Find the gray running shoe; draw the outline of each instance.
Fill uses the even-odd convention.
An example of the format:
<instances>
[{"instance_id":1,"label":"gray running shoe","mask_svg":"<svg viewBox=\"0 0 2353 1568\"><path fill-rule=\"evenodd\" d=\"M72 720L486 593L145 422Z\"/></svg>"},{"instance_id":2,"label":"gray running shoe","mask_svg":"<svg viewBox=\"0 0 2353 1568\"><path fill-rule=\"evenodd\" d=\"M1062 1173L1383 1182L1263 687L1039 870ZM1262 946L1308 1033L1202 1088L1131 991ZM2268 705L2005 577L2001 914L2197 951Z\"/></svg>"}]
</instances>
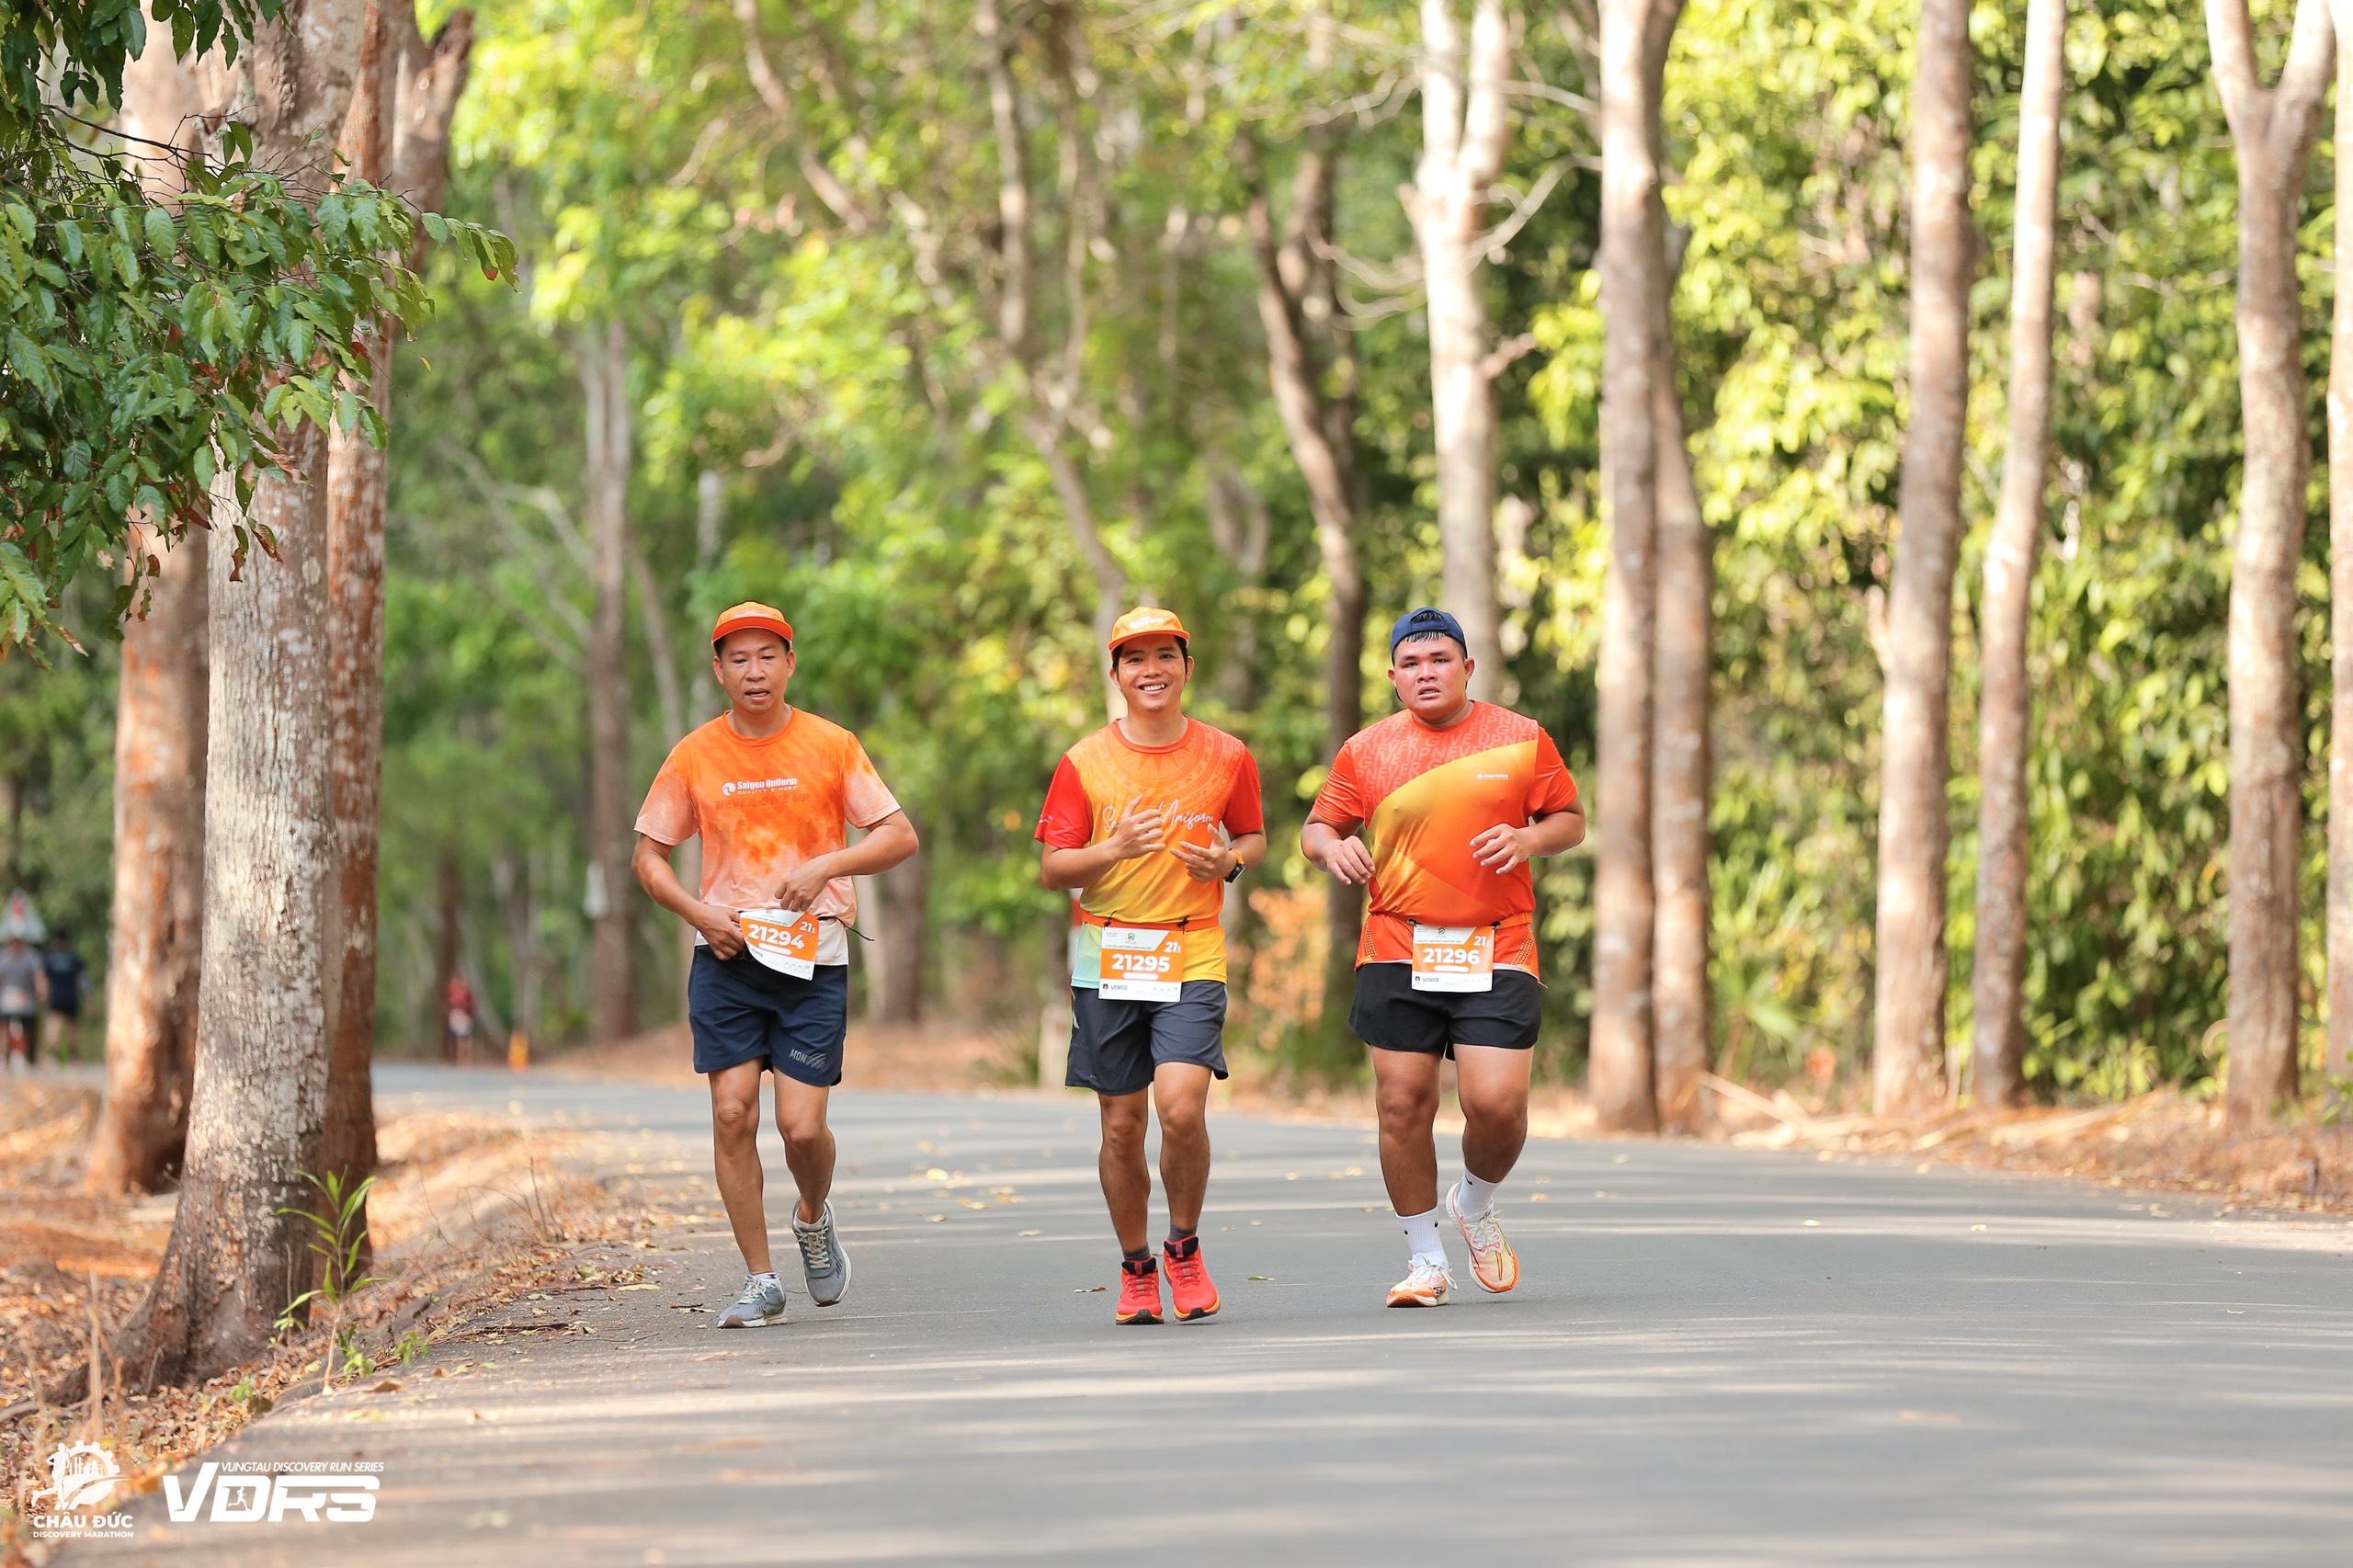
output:
<instances>
[{"instance_id":1,"label":"gray running shoe","mask_svg":"<svg viewBox=\"0 0 2353 1568\"><path fill-rule=\"evenodd\" d=\"M807 1288L816 1306L835 1305L847 1293L851 1278L851 1263L838 1236L829 1200L824 1206L818 1221L804 1224L795 1217L793 1226L803 1263Z\"/></svg>"},{"instance_id":2,"label":"gray running shoe","mask_svg":"<svg viewBox=\"0 0 2353 1568\"><path fill-rule=\"evenodd\" d=\"M786 1322L786 1298L780 1284L763 1281L756 1277L748 1277L736 1301L722 1312L717 1325L722 1329L765 1326Z\"/></svg>"}]
</instances>

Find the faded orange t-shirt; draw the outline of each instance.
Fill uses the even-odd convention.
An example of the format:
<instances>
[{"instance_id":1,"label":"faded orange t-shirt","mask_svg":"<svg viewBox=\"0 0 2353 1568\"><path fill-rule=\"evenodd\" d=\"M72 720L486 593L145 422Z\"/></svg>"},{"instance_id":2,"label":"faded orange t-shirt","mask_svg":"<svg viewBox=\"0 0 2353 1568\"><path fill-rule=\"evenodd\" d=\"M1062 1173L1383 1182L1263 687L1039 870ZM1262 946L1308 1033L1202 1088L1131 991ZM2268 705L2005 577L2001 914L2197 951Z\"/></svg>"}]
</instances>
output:
<instances>
[{"instance_id":1,"label":"faded orange t-shirt","mask_svg":"<svg viewBox=\"0 0 2353 1568\"><path fill-rule=\"evenodd\" d=\"M1345 835L1363 824L1374 863L1370 908L1356 962L1411 962L1414 925L1497 927L1495 964L1537 973L1532 869L1525 862L1500 875L1478 864L1470 841L1494 825L1524 826L1535 816L1563 811L1577 802L1577 789L1551 735L1532 719L1482 700L1462 721L1443 729L1428 727L1409 711L1401 711L1358 733L1343 745L1309 815Z\"/></svg>"},{"instance_id":2,"label":"faded orange t-shirt","mask_svg":"<svg viewBox=\"0 0 2353 1568\"><path fill-rule=\"evenodd\" d=\"M756 741L738 735L724 714L700 726L677 744L655 778L635 825L638 833L672 847L699 834L703 849L701 900L732 910L778 907L778 889L787 875L811 858L846 846L847 825L869 829L901 809L852 732L798 708L776 734ZM829 880L813 908L823 917L818 962L846 963L848 945L843 926L856 919L856 895L850 878Z\"/></svg>"},{"instance_id":3,"label":"faded orange t-shirt","mask_svg":"<svg viewBox=\"0 0 2353 1568\"><path fill-rule=\"evenodd\" d=\"M1073 983L1088 989L1099 985L1102 919L1153 926L1182 925L1186 959L1183 980L1226 980L1222 883L1195 881L1173 851L1179 842L1203 846L1264 829L1260 781L1255 759L1238 737L1193 719L1181 740L1170 746L1148 747L1129 740L1116 722L1103 727L1072 747L1057 767L1034 837L1040 843L1062 848L1083 848L1108 835L1131 803L1139 810L1157 806L1168 813L1164 851L1113 864L1081 892L1081 908L1095 919L1082 927L1074 962Z\"/></svg>"}]
</instances>

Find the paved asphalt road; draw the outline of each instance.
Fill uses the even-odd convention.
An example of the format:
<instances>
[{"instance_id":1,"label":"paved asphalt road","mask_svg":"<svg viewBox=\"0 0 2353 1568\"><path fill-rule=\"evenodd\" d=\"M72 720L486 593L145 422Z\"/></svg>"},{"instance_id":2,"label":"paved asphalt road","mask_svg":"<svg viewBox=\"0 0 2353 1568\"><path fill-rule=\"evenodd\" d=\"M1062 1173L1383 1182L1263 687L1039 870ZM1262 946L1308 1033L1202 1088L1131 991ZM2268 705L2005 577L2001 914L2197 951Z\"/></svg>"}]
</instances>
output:
<instances>
[{"instance_id":1,"label":"paved asphalt road","mask_svg":"<svg viewBox=\"0 0 2353 1568\"><path fill-rule=\"evenodd\" d=\"M1094 1181L1092 1106L1079 1097L976 1099L848 1092L836 1100L844 1170L836 1198L857 1272L847 1301L819 1312L795 1289L790 1324L722 1335L712 1324L741 1277L708 1183L707 1106L696 1091L390 1067L380 1090L388 1108L451 1107L605 1130L605 1161L635 1163L683 1214L655 1290L569 1294L595 1333L451 1342L402 1392L290 1403L224 1450L237 1459L381 1460L382 1506L370 1524L166 1524L160 1495L137 1499L134 1540L76 1545L64 1561L243 1564L969 1563L2192 1564L2213 1568L2353 1562L2353 1231L2343 1222L2224 1216L2173 1198L1878 1162L1637 1143L1536 1142L1505 1205L1526 1272L1518 1292L1415 1313L1380 1306L1404 1256L1363 1131L1222 1117L1205 1244L1227 1309L1210 1324L1120 1329L1109 1319L1115 1263ZM787 1186L770 1129L770 1216L784 1224Z\"/></svg>"}]
</instances>

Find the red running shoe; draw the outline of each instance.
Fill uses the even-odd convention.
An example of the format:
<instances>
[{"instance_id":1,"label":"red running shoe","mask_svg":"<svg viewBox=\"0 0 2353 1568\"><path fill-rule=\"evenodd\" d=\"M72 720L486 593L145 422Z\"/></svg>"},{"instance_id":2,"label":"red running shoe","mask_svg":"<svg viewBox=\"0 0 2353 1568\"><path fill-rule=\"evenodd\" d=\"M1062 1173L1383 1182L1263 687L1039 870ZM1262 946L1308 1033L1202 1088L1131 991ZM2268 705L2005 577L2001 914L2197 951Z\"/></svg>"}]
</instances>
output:
<instances>
[{"instance_id":1,"label":"red running shoe","mask_svg":"<svg viewBox=\"0 0 2353 1568\"><path fill-rule=\"evenodd\" d=\"M1147 1257L1137 1261L1122 1260L1121 1291L1115 1312L1115 1321L1120 1324L1156 1324L1162 1322L1162 1301L1159 1275L1154 1260Z\"/></svg>"},{"instance_id":2,"label":"red running shoe","mask_svg":"<svg viewBox=\"0 0 2353 1568\"><path fill-rule=\"evenodd\" d=\"M1187 1237L1181 1244L1164 1244L1164 1259L1173 1298L1176 1317L1180 1321L1196 1321L1214 1315L1222 1307L1221 1298L1201 1260L1199 1236Z\"/></svg>"}]
</instances>

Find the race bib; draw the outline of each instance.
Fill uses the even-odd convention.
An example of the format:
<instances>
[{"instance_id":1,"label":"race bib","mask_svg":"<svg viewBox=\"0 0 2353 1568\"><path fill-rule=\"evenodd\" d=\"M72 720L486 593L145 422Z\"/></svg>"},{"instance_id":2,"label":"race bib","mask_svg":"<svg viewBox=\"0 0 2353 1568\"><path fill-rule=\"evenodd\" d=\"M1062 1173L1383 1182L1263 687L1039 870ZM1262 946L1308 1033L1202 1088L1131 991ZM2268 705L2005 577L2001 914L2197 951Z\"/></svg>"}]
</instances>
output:
<instances>
[{"instance_id":1,"label":"race bib","mask_svg":"<svg viewBox=\"0 0 2353 1568\"><path fill-rule=\"evenodd\" d=\"M813 977L820 936L818 917L813 913L739 911L739 921L748 949L762 966L803 980Z\"/></svg>"},{"instance_id":2,"label":"race bib","mask_svg":"<svg viewBox=\"0 0 2353 1568\"><path fill-rule=\"evenodd\" d=\"M1184 962L1183 932L1175 930L1107 925L1102 931L1100 996L1108 1000L1173 1002L1180 998Z\"/></svg>"},{"instance_id":3,"label":"race bib","mask_svg":"<svg viewBox=\"0 0 2353 1568\"><path fill-rule=\"evenodd\" d=\"M12 985L0 989L0 1011L14 1015L30 1014L34 1009L34 996L32 992L24 988Z\"/></svg>"},{"instance_id":4,"label":"race bib","mask_svg":"<svg viewBox=\"0 0 2353 1568\"><path fill-rule=\"evenodd\" d=\"M1493 990L1495 930L1492 927L1440 927L1416 924L1413 928L1411 986L1417 991L1483 993Z\"/></svg>"}]
</instances>

